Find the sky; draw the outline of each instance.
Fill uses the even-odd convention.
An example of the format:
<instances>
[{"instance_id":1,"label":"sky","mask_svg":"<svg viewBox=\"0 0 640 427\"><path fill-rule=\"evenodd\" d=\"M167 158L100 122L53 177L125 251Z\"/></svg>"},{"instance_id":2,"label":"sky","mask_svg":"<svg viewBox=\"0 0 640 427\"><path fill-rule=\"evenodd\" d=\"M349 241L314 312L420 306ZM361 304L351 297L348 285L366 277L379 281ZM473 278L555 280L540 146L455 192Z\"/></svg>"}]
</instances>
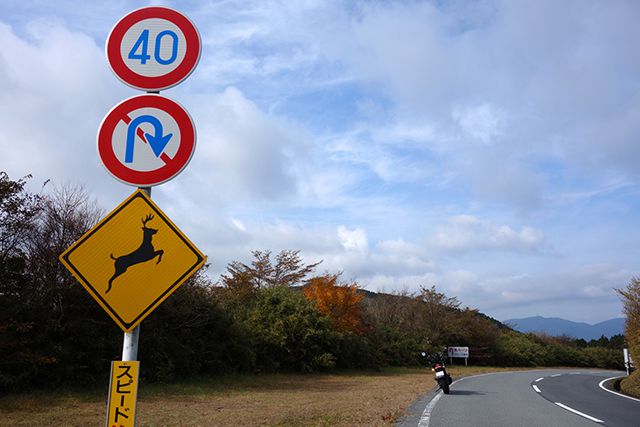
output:
<instances>
[{"instance_id":1,"label":"sky","mask_svg":"<svg viewBox=\"0 0 640 427\"><path fill-rule=\"evenodd\" d=\"M499 320L538 315L594 323L623 315L617 292L638 275L640 231L640 67L640 2L616 0L341 1L325 0L152 1L0 0L0 168L14 180L31 173L30 188L38 192L47 178L46 192L67 185L82 185L107 214L135 190L107 173L96 151L96 135L103 118L117 103L142 92L125 85L112 73L105 56L105 41L112 27L127 13L146 5L168 6L188 15L200 32L202 51L198 67L184 82L160 93L184 106L195 122L198 143L191 162L176 178L152 189L153 200L208 257L210 277L215 281L232 260L250 262L252 250L298 250L306 264L322 261L317 272L342 272L342 278L374 292L416 292L431 286Z\"/></svg>"}]
</instances>

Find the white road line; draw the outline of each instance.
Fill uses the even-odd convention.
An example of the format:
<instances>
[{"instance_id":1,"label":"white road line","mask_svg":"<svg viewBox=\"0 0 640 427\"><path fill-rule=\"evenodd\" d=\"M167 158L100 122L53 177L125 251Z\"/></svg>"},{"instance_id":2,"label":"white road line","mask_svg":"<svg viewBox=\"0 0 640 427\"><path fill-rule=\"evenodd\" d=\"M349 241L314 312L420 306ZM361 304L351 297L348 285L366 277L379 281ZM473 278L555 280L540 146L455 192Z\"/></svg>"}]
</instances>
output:
<instances>
[{"instance_id":1,"label":"white road line","mask_svg":"<svg viewBox=\"0 0 640 427\"><path fill-rule=\"evenodd\" d=\"M443 394L440 390L428 404L425 409L420 419L417 427L429 427L429 425L431 414L436 404ZM494 372L475 375L461 378L453 382L451 385L453 385L460 381L468 379L492 375L508 374L518 373L522 371L504 371L502 372Z\"/></svg>"},{"instance_id":2,"label":"white road line","mask_svg":"<svg viewBox=\"0 0 640 427\"><path fill-rule=\"evenodd\" d=\"M581 412L562 404L562 403L557 402L553 402L557 405L563 408L564 409L574 413L590 420L599 423L603 423L604 421L598 419Z\"/></svg>"},{"instance_id":3,"label":"white road line","mask_svg":"<svg viewBox=\"0 0 640 427\"><path fill-rule=\"evenodd\" d=\"M536 378L535 382L539 382L545 378L542 377L537 379Z\"/></svg>"},{"instance_id":4,"label":"white road line","mask_svg":"<svg viewBox=\"0 0 640 427\"><path fill-rule=\"evenodd\" d=\"M420 419L417 427L427 427L429 426L431 414L436 404L443 394L440 390L433 399L429 403L426 407Z\"/></svg>"},{"instance_id":5,"label":"white road line","mask_svg":"<svg viewBox=\"0 0 640 427\"><path fill-rule=\"evenodd\" d=\"M562 375L563 374L553 374L555 375L551 375L551 377L558 377Z\"/></svg>"},{"instance_id":6,"label":"white road line","mask_svg":"<svg viewBox=\"0 0 640 427\"><path fill-rule=\"evenodd\" d=\"M605 387L604 388L604 383L608 381L614 379L619 378L621 377L612 377L604 380L599 383L599 387L606 391L617 395L628 399L640 402L640 399L634 398L617 392L610 390Z\"/></svg>"},{"instance_id":7,"label":"white road line","mask_svg":"<svg viewBox=\"0 0 640 427\"><path fill-rule=\"evenodd\" d=\"M440 390L433 399L429 402L424 411L420 419L417 427L429 427L430 420L431 414L436 404L443 394L444 393ZM488 373L467 377L463 377L459 379L452 382L451 386L455 385L458 382L464 380L468 378L472 378L495 374L496 373Z\"/></svg>"},{"instance_id":8,"label":"white road line","mask_svg":"<svg viewBox=\"0 0 640 427\"><path fill-rule=\"evenodd\" d=\"M535 385L532 386L534 390L538 393L541 393L541 390Z\"/></svg>"}]
</instances>

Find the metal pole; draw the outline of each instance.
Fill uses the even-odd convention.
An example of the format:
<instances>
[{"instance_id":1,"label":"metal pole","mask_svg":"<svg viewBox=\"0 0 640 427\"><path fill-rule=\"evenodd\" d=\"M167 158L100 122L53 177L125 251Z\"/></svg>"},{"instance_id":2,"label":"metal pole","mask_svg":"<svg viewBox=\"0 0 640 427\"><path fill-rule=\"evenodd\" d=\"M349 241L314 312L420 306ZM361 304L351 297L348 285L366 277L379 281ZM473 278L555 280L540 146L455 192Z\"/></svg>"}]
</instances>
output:
<instances>
[{"instance_id":1,"label":"metal pole","mask_svg":"<svg viewBox=\"0 0 640 427\"><path fill-rule=\"evenodd\" d=\"M133 361L137 360L138 345L140 330L140 325L138 325L130 332L124 332L123 348L122 357L122 361Z\"/></svg>"},{"instance_id":2,"label":"metal pole","mask_svg":"<svg viewBox=\"0 0 640 427\"><path fill-rule=\"evenodd\" d=\"M138 346L140 331L140 325L138 325L130 332L125 332L124 334L122 356L122 361L133 361L137 360ZM147 196L151 197L151 187L139 187L139 189L145 192Z\"/></svg>"}]
</instances>

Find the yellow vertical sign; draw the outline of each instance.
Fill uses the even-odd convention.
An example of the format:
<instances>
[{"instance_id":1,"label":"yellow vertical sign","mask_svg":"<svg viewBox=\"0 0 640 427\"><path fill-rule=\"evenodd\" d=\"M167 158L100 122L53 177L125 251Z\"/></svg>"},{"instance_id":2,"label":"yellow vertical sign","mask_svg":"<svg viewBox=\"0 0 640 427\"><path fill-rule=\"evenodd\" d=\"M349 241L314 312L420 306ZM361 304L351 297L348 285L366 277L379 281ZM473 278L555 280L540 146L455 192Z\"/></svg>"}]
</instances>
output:
<instances>
[{"instance_id":1,"label":"yellow vertical sign","mask_svg":"<svg viewBox=\"0 0 640 427\"><path fill-rule=\"evenodd\" d=\"M107 409L107 427L133 427L135 424L139 370L139 361L113 361L111 366L110 387Z\"/></svg>"}]
</instances>

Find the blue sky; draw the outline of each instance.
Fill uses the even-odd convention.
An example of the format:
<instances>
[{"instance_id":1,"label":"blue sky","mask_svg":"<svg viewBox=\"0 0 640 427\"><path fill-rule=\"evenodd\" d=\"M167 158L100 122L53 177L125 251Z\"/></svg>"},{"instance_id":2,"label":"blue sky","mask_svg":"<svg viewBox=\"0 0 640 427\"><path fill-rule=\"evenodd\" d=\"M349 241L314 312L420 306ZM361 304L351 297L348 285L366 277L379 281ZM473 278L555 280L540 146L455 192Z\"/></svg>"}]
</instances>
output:
<instances>
[{"instance_id":1,"label":"blue sky","mask_svg":"<svg viewBox=\"0 0 640 427\"><path fill-rule=\"evenodd\" d=\"M640 186L640 54L638 50L640 3L633 1L313 1L156 1L147 4L173 7L188 15L200 31L204 49L197 69L184 83L161 93L181 103L193 116L199 137L192 161L176 179L153 189L153 199L210 258L209 273L215 280L231 260L249 260L249 250L297 249L308 263L324 260L319 270L338 271L370 291L412 291L431 285L498 319L543 315L593 323L621 315L621 304L614 291L638 275ZM0 148L4 154L1 166L13 179L32 173L34 189L48 178L57 186L80 183L109 211L134 190L107 175L96 153L96 134L102 118L116 103L139 93L113 76L103 55L107 33L122 16L146 3L113 0L108 2L3 0L0 4Z\"/></svg>"}]
</instances>

